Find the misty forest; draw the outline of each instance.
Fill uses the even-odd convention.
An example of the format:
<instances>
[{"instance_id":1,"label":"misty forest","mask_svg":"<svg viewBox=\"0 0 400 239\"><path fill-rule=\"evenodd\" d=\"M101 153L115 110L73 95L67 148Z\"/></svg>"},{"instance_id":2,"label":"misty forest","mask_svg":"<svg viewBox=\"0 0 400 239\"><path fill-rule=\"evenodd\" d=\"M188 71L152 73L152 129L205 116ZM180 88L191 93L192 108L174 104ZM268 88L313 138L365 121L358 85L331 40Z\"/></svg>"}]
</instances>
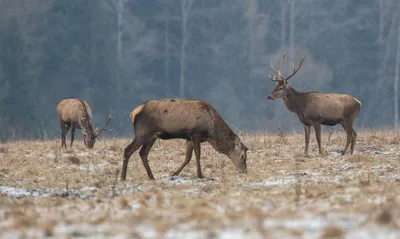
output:
<instances>
[{"instance_id":1,"label":"misty forest","mask_svg":"<svg viewBox=\"0 0 400 239\"><path fill-rule=\"evenodd\" d=\"M111 109L116 118L109 124L114 130L107 135L118 137L132 137L132 126L128 114L138 105L150 99L178 97L202 99L212 104L235 131L291 132L302 132L303 128L296 115L288 111L282 100L270 101L266 98L276 85L268 79L270 64L278 65L280 56L285 52L289 61L297 64L300 57L306 56L303 67L291 81L291 86L300 91L314 91L351 94L362 102L360 114L355 123L356 130L383 128L397 128L399 124L398 88L400 59L400 0L367 0L359 1L337 0L203 0L22 0L0 0L0 138L2 142L13 139L46 139L59 137L60 130L56 112L56 104L65 98L79 98L90 103L95 126L101 125ZM283 74L290 74L291 66L287 63Z\"/></svg>"}]
</instances>

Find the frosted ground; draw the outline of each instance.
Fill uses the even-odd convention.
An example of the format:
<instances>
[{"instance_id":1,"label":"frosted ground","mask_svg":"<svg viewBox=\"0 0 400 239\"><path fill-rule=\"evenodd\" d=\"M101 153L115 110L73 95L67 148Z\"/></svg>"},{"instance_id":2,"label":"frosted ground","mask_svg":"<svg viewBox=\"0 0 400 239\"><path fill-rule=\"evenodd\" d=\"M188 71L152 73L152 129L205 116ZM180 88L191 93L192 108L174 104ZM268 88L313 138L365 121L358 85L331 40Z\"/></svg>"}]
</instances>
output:
<instances>
[{"instance_id":1,"label":"frosted ground","mask_svg":"<svg viewBox=\"0 0 400 239\"><path fill-rule=\"evenodd\" d=\"M138 154L134 154L129 164L126 182L119 182L119 171L121 167L123 149L130 141L126 139L111 139L97 142L93 150L86 150L79 139L73 149L61 150L58 141L20 141L0 145L0 237L5 238L76 238L80 237L93 238L375 238L400 238L400 157L399 146L400 138L397 134L378 132L359 133L355 155L340 156L345 138L344 133L325 134L322 141L327 155L318 157L315 139L311 139L310 157L306 157L302 154L304 147L304 135L279 136L260 134L244 136L244 142L249 146L247 175L239 175L227 157L217 153L207 144L202 145L202 169L206 179L196 179L195 159L184 169L179 177L171 177L170 173L176 170L184 159L184 142L180 140L158 141L148 157L156 181L149 181Z\"/></svg>"}]
</instances>

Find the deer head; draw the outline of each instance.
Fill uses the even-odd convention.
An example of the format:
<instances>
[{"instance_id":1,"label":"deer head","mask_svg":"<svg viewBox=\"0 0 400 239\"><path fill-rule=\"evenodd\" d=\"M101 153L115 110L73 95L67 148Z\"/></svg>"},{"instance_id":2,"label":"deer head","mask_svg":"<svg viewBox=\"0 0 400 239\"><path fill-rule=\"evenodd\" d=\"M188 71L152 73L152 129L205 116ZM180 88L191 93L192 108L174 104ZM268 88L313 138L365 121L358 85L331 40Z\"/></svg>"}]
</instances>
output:
<instances>
[{"instance_id":1,"label":"deer head","mask_svg":"<svg viewBox=\"0 0 400 239\"><path fill-rule=\"evenodd\" d=\"M232 148L228 154L229 157L232 161L239 173L247 173L247 154L248 148L242 143L238 137L236 137L235 140L234 144L234 148Z\"/></svg>"},{"instance_id":2,"label":"deer head","mask_svg":"<svg viewBox=\"0 0 400 239\"><path fill-rule=\"evenodd\" d=\"M288 80L291 78L298 72L302 65L305 58L306 57L300 57L300 61L298 67L296 68L293 62L292 64L293 70L292 74L285 78L282 76L283 66L284 61L286 54L284 54L281 58L280 63L280 67L281 68L277 69L271 65L271 69L269 77L272 81L276 82L277 84L273 91L268 95L267 99L272 100L283 98L289 87Z\"/></svg>"},{"instance_id":3,"label":"deer head","mask_svg":"<svg viewBox=\"0 0 400 239\"><path fill-rule=\"evenodd\" d=\"M99 139L100 140L99 136L102 131L106 130L110 131L113 129L110 129L106 128L107 124L113 119L116 118L111 115L111 111L108 118L105 122L104 126L100 129L97 126L96 129L90 133L90 131L86 129L82 129L82 130L84 137L84 142L86 146L90 149L93 148L96 139Z\"/></svg>"}]
</instances>

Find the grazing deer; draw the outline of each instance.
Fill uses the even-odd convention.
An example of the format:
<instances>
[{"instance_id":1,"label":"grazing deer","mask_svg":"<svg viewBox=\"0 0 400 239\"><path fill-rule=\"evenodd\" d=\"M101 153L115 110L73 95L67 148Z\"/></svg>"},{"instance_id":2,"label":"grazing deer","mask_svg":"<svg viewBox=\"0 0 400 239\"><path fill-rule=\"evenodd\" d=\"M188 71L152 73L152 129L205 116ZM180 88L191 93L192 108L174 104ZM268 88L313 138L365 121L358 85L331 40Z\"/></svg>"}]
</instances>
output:
<instances>
[{"instance_id":1,"label":"grazing deer","mask_svg":"<svg viewBox=\"0 0 400 239\"><path fill-rule=\"evenodd\" d=\"M106 127L110 120L115 117L111 117L111 111L109 117L105 122L104 127L101 129L96 128L94 131L93 127L92 118L92 114L89 106L87 102L79 99L65 99L58 103L56 108L60 124L61 130L61 146L66 148L66 135L71 127L71 142L70 146L72 147L73 142L76 128L81 129L84 136L84 142L88 149L93 148L95 141L103 130L111 130L106 128Z\"/></svg>"},{"instance_id":2,"label":"grazing deer","mask_svg":"<svg viewBox=\"0 0 400 239\"><path fill-rule=\"evenodd\" d=\"M314 127L320 155L323 155L323 151L321 145L321 124L324 125L333 126L337 124L341 124L347 134L346 144L342 155L345 155L351 142L351 154L353 154L356 141L357 134L353 128L353 122L357 117L360 110L361 102L353 96L346 94L326 94L318 92L299 92L289 86L288 80L298 72L302 65L305 57L300 58L299 64L297 68L293 64L293 73L286 78L282 77L281 73L283 69L283 65L286 54L281 57L280 64L280 68L276 69L271 65L272 70L276 73L271 72L269 78L278 84L266 99L273 100L283 98L286 107L292 112L296 113L300 120L304 124L305 138L305 149L304 153L308 155L308 150L311 126Z\"/></svg>"},{"instance_id":3,"label":"grazing deer","mask_svg":"<svg viewBox=\"0 0 400 239\"><path fill-rule=\"evenodd\" d=\"M214 107L204 101L193 99L162 99L158 100L151 100L144 103L135 108L130 114L130 118L132 122L134 130L135 138L124 150L124 158L121 176L121 180L125 180L129 159L134 152L141 147L139 153L149 178L154 181L154 177L148 163L148 154L157 139L167 140L172 139L186 139L186 152L185 161L173 175L179 175L180 171L191 161L193 149L195 153L197 168L197 176L203 179L200 163L200 144L207 141L212 145L215 150L223 154L227 155L240 173L247 173L247 148L230 128L218 113Z\"/></svg>"}]
</instances>

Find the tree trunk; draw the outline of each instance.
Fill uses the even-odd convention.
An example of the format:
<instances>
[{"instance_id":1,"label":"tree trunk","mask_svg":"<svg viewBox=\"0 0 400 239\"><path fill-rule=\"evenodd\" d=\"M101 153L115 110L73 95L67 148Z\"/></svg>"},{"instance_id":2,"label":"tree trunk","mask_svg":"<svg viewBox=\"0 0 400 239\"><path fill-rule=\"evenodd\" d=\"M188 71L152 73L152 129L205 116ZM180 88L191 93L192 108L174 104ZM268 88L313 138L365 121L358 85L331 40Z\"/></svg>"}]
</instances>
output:
<instances>
[{"instance_id":1,"label":"tree trunk","mask_svg":"<svg viewBox=\"0 0 400 239\"><path fill-rule=\"evenodd\" d=\"M169 7L165 7L165 16L164 37L164 67L165 87L165 97L169 97L170 95L170 80L169 78L170 74L169 70L170 64L170 53L169 32L170 16Z\"/></svg>"},{"instance_id":2,"label":"tree trunk","mask_svg":"<svg viewBox=\"0 0 400 239\"><path fill-rule=\"evenodd\" d=\"M123 21L123 1L125 0L118 0L117 13L117 55L118 67L120 67L122 62L122 33L123 25L122 27ZM120 72L120 69L118 69L118 72Z\"/></svg>"},{"instance_id":3,"label":"tree trunk","mask_svg":"<svg viewBox=\"0 0 400 239\"><path fill-rule=\"evenodd\" d=\"M290 5L290 49L289 58L292 59L294 58L294 51L295 33L295 1L293 0L291 0Z\"/></svg>"},{"instance_id":4,"label":"tree trunk","mask_svg":"<svg viewBox=\"0 0 400 239\"><path fill-rule=\"evenodd\" d=\"M185 80L186 60L186 47L188 39L187 38L187 29L188 17L190 9L192 4L192 0L182 0L181 2L182 22L182 39L181 43L180 70L180 81L179 94L181 98L185 98Z\"/></svg>"},{"instance_id":5,"label":"tree trunk","mask_svg":"<svg viewBox=\"0 0 400 239\"><path fill-rule=\"evenodd\" d=\"M399 114L398 109L399 111L398 105L399 101L398 92L399 74L400 54L400 23L398 23L398 30L397 35L398 33L397 46L396 65L395 69L394 84L394 126L396 131L398 130L399 122Z\"/></svg>"},{"instance_id":6,"label":"tree trunk","mask_svg":"<svg viewBox=\"0 0 400 239\"><path fill-rule=\"evenodd\" d=\"M286 2L285 0L281 0L281 47L285 44L286 38Z\"/></svg>"},{"instance_id":7,"label":"tree trunk","mask_svg":"<svg viewBox=\"0 0 400 239\"><path fill-rule=\"evenodd\" d=\"M115 99L115 108L117 115L120 111L120 108L122 87L121 75L122 61L122 54L123 48L122 44L123 22L123 12L124 0L118 0L117 7L116 5L117 25L117 59L116 80L116 89L117 93Z\"/></svg>"},{"instance_id":8,"label":"tree trunk","mask_svg":"<svg viewBox=\"0 0 400 239\"><path fill-rule=\"evenodd\" d=\"M246 3L246 8L245 13L247 22L247 26L248 36L247 35L248 43L248 64L251 68L254 64L255 62L255 42L254 37L255 39L254 32L254 24L257 13L257 0L248 0Z\"/></svg>"}]
</instances>

